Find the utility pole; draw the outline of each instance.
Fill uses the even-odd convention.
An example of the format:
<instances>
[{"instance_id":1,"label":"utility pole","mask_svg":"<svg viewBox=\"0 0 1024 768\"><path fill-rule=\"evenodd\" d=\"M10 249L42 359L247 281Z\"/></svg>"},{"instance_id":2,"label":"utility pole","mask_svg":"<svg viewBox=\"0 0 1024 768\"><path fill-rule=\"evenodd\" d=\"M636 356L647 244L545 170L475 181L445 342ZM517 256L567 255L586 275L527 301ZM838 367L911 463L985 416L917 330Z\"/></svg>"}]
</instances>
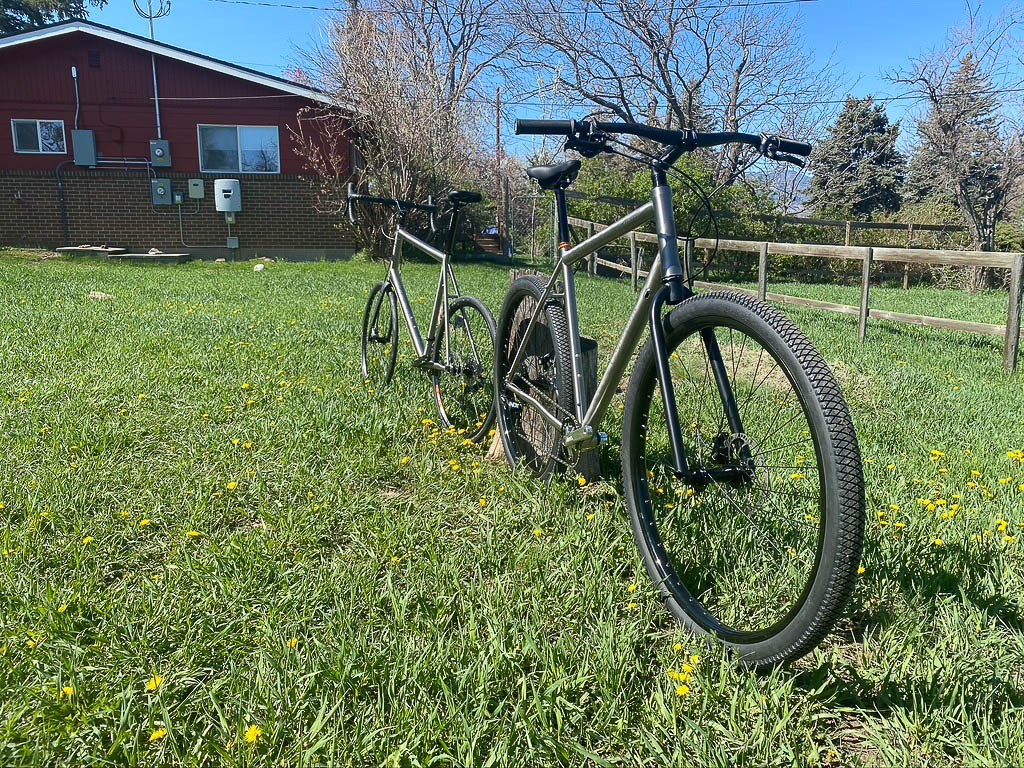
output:
<instances>
[{"instance_id":1,"label":"utility pole","mask_svg":"<svg viewBox=\"0 0 1024 768\"><path fill-rule=\"evenodd\" d=\"M496 171L498 195L498 204L496 214L496 221L499 244L502 243L503 228L502 224L504 205L504 187L502 183L501 162L501 95L500 86L496 90Z\"/></svg>"}]
</instances>

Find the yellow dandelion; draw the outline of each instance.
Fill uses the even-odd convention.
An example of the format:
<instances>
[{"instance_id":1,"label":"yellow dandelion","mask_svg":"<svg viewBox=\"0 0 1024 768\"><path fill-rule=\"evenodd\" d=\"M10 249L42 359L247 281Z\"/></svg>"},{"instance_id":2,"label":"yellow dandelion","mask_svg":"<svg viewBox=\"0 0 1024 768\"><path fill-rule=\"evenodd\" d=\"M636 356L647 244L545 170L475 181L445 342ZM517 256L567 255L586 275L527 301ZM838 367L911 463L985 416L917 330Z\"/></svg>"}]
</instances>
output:
<instances>
[{"instance_id":1,"label":"yellow dandelion","mask_svg":"<svg viewBox=\"0 0 1024 768\"><path fill-rule=\"evenodd\" d=\"M676 643L673 647L674 651L678 652L682 651L683 647L681 643Z\"/></svg>"},{"instance_id":2,"label":"yellow dandelion","mask_svg":"<svg viewBox=\"0 0 1024 768\"><path fill-rule=\"evenodd\" d=\"M297 649L298 641L297 637L293 637L288 640L286 644L289 649L293 650Z\"/></svg>"},{"instance_id":3,"label":"yellow dandelion","mask_svg":"<svg viewBox=\"0 0 1024 768\"><path fill-rule=\"evenodd\" d=\"M168 730L165 728L159 728L161 729L154 730L149 739L150 743L159 741L165 738L168 734Z\"/></svg>"},{"instance_id":4,"label":"yellow dandelion","mask_svg":"<svg viewBox=\"0 0 1024 768\"><path fill-rule=\"evenodd\" d=\"M408 456L404 456L400 461L400 466L405 466L409 464L412 458Z\"/></svg>"},{"instance_id":5,"label":"yellow dandelion","mask_svg":"<svg viewBox=\"0 0 1024 768\"><path fill-rule=\"evenodd\" d=\"M900 505L896 504L891 504L889 508L891 511L896 512L900 511Z\"/></svg>"},{"instance_id":6,"label":"yellow dandelion","mask_svg":"<svg viewBox=\"0 0 1024 768\"><path fill-rule=\"evenodd\" d=\"M234 491L238 488L238 483L234 481L232 481L227 483L225 487L229 491Z\"/></svg>"},{"instance_id":7,"label":"yellow dandelion","mask_svg":"<svg viewBox=\"0 0 1024 768\"><path fill-rule=\"evenodd\" d=\"M140 528L141 527L148 527L151 525L151 521L148 519L142 519L139 523Z\"/></svg>"},{"instance_id":8,"label":"yellow dandelion","mask_svg":"<svg viewBox=\"0 0 1024 768\"><path fill-rule=\"evenodd\" d=\"M164 682L165 678L159 675L155 675L146 683L146 690L150 692L154 692L160 689Z\"/></svg>"},{"instance_id":9,"label":"yellow dandelion","mask_svg":"<svg viewBox=\"0 0 1024 768\"><path fill-rule=\"evenodd\" d=\"M865 567L861 565L858 569L858 575L863 575L866 571Z\"/></svg>"},{"instance_id":10,"label":"yellow dandelion","mask_svg":"<svg viewBox=\"0 0 1024 768\"><path fill-rule=\"evenodd\" d=\"M628 588L628 591L632 593L637 591L638 587L638 585L634 583L635 584L631 584Z\"/></svg>"},{"instance_id":11,"label":"yellow dandelion","mask_svg":"<svg viewBox=\"0 0 1024 768\"><path fill-rule=\"evenodd\" d=\"M190 530L186 532L186 537L194 539L198 538L202 535L201 532L194 530Z\"/></svg>"},{"instance_id":12,"label":"yellow dandelion","mask_svg":"<svg viewBox=\"0 0 1024 768\"><path fill-rule=\"evenodd\" d=\"M579 486L583 487L587 485L587 481L585 477L580 476L577 481Z\"/></svg>"},{"instance_id":13,"label":"yellow dandelion","mask_svg":"<svg viewBox=\"0 0 1024 768\"><path fill-rule=\"evenodd\" d=\"M699 656L695 654L690 656L690 662L694 665L695 665L699 664L700 660Z\"/></svg>"},{"instance_id":14,"label":"yellow dandelion","mask_svg":"<svg viewBox=\"0 0 1024 768\"><path fill-rule=\"evenodd\" d=\"M242 390L245 391L249 390L252 386L248 383L243 383L241 387Z\"/></svg>"},{"instance_id":15,"label":"yellow dandelion","mask_svg":"<svg viewBox=\"0 0 1024 768\"><path fill-rule=\"evenodd\" d=\"M247 743L252 744L256 744L263 734L262 728L256 725L251 725L245 732L244 736Z\"/></svg>"},{"instance_id":16,"label":"yellow dandelion","mask_svg":"<svg viewBox=\"0 0 1024 768\"><path fill-rule=\"evenodd\" d=\"M68 607L68 604L64 603L58 607L57 611L60 615L61 614L65 613Z\"/></svg>"},{"instance_id":17,"label":"yellow dandelion","mask_svg":"<svg viewBox=\"0 0 1024 768\"><path fill-rule=\"evenodd\" d=\"M935 547L940 547L944 546L944 543L942 539L938 538L937 538L935 539L934 539L933 543Z\"/></svg>"},{"instance_id":18,"label":"yellow dandelion","mask_svg":"<svg viewBox=\"0 0 1024 768\"><path fill-rule=\"evenodd\" d=\"M628 609L631 610L636 610L638 606L636 602L631 602L629 603L628 604Z\"/></svg>"},{"instance_id":19,"label":"yellow dandelion","mask_svg":"<svg viewBox=\"0 0 1024 768\"><path fill-rule=\"evenodd\" d=\"M76 691L73 686L65 686L61 689L60 698L65 698L70 699L75 695Z\"/></svg>"},{"instance_id":20,"label":"yellow dandelion","mask_svg":"<svg viewBox=\"0 0 1024 768\"><path fill-rule=\"evenodd\" d=\"M95 538L91 536L87 536L82 539L82 544L87 546L95 541Z\"/></svg>"},{"instance_id":21,"label":"yellow dandelion","mask_svg":"<svg viewBox=\"0 0 1024 768\"><path fill-rule=\"evenodd\" d=\"M690 687L684 684L677 687L676 691L677 697L684 697L690 694Z\"/></svg>"}]
</instances>

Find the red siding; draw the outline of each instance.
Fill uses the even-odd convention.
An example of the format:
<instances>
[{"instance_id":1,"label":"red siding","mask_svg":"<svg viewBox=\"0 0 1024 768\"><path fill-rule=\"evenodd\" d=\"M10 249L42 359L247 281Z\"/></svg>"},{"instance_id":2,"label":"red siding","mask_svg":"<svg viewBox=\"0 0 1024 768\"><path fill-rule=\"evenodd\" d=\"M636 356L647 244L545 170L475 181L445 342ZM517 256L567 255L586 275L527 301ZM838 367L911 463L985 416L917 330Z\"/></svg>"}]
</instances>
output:
<instances>
[{"instance_id":1,"label":"red siding","mask_svg":"<svg viewBox=\"0 0 1024 768\"><path fill-rule=\"evenodd\" d=\"M75 97L71 66L77 66L80 102L79 127L95 130L98 154L107 159L149 159L149 140L157 138L150 53L80 31L0 50L0 169L25 170L53 170L60 162L72 159L71 134L75 118ZM289 95L262 85L160 55L156 56L163 136L170 141L173 172L199 173L197 124L277 125L279 129L282 174L299 174L306 171L297 154L288 128L296 126L298 110L313 103L303 97ZM67 155L15 154L10 122L12 118L39 119L64 119ZM89 66L90 51L98 53L99 67Z\"/></svg>"}]
</instances>

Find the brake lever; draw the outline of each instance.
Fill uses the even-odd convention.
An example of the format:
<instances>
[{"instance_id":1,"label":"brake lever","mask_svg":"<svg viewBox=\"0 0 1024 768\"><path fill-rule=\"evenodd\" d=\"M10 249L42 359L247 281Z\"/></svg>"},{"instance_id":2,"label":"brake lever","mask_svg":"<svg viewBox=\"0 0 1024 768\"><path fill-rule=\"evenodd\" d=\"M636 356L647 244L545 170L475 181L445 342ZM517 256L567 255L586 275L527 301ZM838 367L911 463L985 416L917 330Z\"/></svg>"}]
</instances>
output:
<instances>
[{"instance_id":1,"label":"brake lever","mask_svg":"<svg viewBox=\"0 0 1024 768\"><path fill-rule=\"evenodd\" d=\"M790 163L795 165L800 168L805 168L805 163L801 158L788 154L777 152L771 155L771 159Z\"/></svg>"},{"instance_id":2,"label":"brake lever","mask_svg":"<svg viewBox=\"0 0 1024 768\"><path fill-rule=\"evenodd\" d=\"M592 133L585 139L578 136L574 136L567 138L564 146L564 150L572 150L584 157L591 158L609 150L606 144L606 137L604 134Z\"/></svg>"}]
</instances>

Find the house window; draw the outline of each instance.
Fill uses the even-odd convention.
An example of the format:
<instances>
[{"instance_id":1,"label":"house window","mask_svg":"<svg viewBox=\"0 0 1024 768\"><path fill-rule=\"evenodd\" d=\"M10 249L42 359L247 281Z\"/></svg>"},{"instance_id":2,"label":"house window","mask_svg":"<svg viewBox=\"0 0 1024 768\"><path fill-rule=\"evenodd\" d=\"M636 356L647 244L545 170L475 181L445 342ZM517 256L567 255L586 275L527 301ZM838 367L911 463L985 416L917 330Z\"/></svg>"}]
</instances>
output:
<instances>
[{"instance_id":1,"label":"house window","mask_svg":"<svg viewBox=\"0 0 1024 768\"><path fill-rule=\"evenodd\" d=\"M15 153L62 154L66 153L64 125L62 120L20 120L16 119L11 121Z\"/></svg>"},{"instance_id":2,"label":"house window","mask_svg":"<svg viewBox=\"0 0 1024 768\"><path fill-rule=\"evenodd\" d=\"M198 129L201 172L265 173L280 173L280 156L278 126L245 126L199 125Z\"/></svg>"}]
</instances>

